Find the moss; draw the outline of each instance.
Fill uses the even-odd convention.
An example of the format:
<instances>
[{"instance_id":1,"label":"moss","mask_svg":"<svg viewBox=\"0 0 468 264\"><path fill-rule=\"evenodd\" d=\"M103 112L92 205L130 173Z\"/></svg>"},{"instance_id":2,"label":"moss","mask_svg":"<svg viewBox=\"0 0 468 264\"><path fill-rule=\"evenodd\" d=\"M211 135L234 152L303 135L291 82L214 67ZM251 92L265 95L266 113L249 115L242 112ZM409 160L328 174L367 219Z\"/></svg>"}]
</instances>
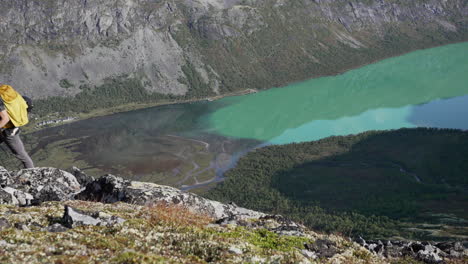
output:
<instances>
[{"instance_id":1,"label":"moss","mask_svg":"<svg viewBox=\"0 0 468 264\"><path fill-rule=\"evenodd\" d=\"M0 212L14 224L16 220L28 218L47 224L48 218L52 217L56 218L62 214L64 204L86 211L100 211L127 218L125 223L109 227L103 226L85 226L58 233L44 232L28 232L11 228L0 231L0 238L6 242L0 251L0 263L100 263L104 262L119 263L253 263L263 258L266 262L299 263L303 259L300 250L308 239L302 237L280 236L265 229L254 229L239 227L208 226L209 222L204 222L205 215L190 214L180 207L167 205L156 207L138 206L121 203L107 204L79 201L69 201L67 202L49 202L37 207L16 208L14 214L4 213L15 208L0 205ZM229 251L230 247L242 248L243 254L237 255Z\"/></svg>"},{"instance_id":2,"label":"moss","mask_svg":"<svg viewBox=\"0 0 468 264\"><path fill-rule=\"evenodd\" d=\"M236 227L233 231L227 232L223 232L218 235L221 237L228 238L232 238L236 240L244 240L249 243L261 249L282 251L284 252L291 251L294 249L304 249L304 244L311 241L309 239L304 237L286 236L282 236L272 232L265 229L249 230L242 227Z\"/></svg>"}]
</instances>

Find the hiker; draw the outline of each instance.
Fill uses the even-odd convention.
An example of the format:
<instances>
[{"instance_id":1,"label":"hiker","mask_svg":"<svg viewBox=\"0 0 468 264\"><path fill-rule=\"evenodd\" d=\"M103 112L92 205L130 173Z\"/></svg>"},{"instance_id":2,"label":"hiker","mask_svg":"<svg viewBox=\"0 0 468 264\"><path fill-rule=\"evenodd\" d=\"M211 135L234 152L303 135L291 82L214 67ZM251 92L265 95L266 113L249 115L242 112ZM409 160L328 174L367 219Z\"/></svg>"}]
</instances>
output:
<instances>
[{"instance_id":1,"label":"hiker","mask_svg":"<svg viewBox=\"0 0 468 264\"><path fill-rule=\"evenodd\" d=\"M0 137L0 143L5 142L8 147L12 152L23 164L25 168L34 168L33 162L24 147L24 145L19 135L19 127L25 125L29 122L27 110L28 106L22 96L18 93L9 85L0 85L0 96L2 100L0 100L0 126L1 130Z\"/></svg>"}]
</instances>

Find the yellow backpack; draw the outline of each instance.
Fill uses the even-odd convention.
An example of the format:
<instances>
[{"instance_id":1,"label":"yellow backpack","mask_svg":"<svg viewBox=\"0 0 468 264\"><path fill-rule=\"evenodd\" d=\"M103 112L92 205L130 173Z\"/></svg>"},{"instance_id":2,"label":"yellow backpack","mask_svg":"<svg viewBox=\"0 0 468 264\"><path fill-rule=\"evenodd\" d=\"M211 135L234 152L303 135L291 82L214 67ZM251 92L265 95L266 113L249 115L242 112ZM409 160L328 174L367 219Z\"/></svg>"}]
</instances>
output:
<instances>
[{"instance_id":1,"label":"yellow backpack","mask_svg":"<svg viewBox=\"0 0 468 264\"><path fill-rule=\"evenodd\" d=\"M28 106L26 102L20 94L14 90L11 86L7 85L0 85L0 95L3 101L11 122L4 126L4 128L8 128L24 126L29 122L28 118L28 114L27 110Z\"/></svg>"}]
</instances>

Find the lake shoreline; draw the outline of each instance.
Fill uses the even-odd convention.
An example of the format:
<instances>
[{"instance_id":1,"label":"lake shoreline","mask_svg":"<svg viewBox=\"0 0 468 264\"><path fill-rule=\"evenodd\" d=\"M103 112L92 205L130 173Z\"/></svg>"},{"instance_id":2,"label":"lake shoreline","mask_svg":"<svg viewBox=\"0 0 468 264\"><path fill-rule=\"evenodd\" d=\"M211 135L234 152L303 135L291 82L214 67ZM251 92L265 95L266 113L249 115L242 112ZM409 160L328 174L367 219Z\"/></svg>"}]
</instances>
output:
<instances>
[{"instance_id":1,"label":"lake shoreline","mask_svg":"<svg viewBox=\"0 0 468 264\"><path fill-rule=\"evenodd\" d=\"M56 164L65 168L78 165L94 175L110 173L134 180L145 180L189 190L193 188L207 189L211 187L212 180L220 180L224 171L233 168L237 163L235 159L255 149L264 147L266 143L276 145L303 142L312 142L325 137L357 134L370 130L390 130L405 127L426 126L446 128L468 128L468 122L452 118L457 113L468 114L468 92L466 71L468 67L466 63L468 42L427 50L389 59L335 76L310 80L279 89L270 89L255 95L217 100L228 95L211 97L200 103L193 103L200 100L186 100L167 104L180 104L176 106L155 107L96 118L43 130L29 138L25 138L25 142L34 147L32 153L41 167ZM256 90L245 90L242 94L252 93ZM403 167L405 171L413 172L413 170ZM134 108L143 106L134 104Z\"/></svg>"},{"instance_id":2,"label":"lake shoreline","mask_svg":"<svg viewBox=\"0 0 468 264\"><path fill-rule=\"evenodd\" d=\"M312 75L311 77L301 80L296 80L277 87L272 87L264 89L258 89L249 88L242 90L214 96L184 100L166 101L162 101L150 103L132 103L114 107L95 110L90 113L77 113L72 121L65 123L59 123L55 125L37 128L37 127L30 128L28 127L24 129L25 134L35 133L44 129L65 125L79 121L121 113L133 111L155 107L199 102L206 101L214 101L229 97L241 96L273 89L277 89L310 80L341 75L347 72L354 70L392 58L400 57L413 52L451 45L468 42L468 40L463 40L461 41L456 41L443 44L439 44L407 51L394 55L388 56L368 62L364 64L354 66L338 71L334 74L320 75ZM46 120L41 119L33 124L34 125Z\"/></svg>"}]
</instances>

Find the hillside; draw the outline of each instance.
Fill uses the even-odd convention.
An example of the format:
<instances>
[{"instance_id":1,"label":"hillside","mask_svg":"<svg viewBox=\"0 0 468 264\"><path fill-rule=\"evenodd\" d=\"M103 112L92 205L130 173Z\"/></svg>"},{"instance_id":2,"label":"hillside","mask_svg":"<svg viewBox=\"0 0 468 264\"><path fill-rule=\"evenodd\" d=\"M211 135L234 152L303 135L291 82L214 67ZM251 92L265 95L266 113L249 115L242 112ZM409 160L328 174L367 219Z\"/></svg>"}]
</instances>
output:
<instances>
[{"instance_id":1,"label":"hillside","mask_svg":"<svg viewBox=\"0 0 468 264\"><path fill-rule=\"evenodd\" d=\"M0 36L1 56L0 79L37 100L49 98L45 101L38 101L36 110L41 114L56 112L85 112L100 108L108 108L128 104L196 98L239 91L251 88L257 89L268 88L312 77L334 74L384 58L414 50L468 39L467 21L468 5L464 0L437 1L351 0L299 0L295 1L273 0L250 1L246 0L163 0L151 1L147 0L117 1L91 0L65 1L49 0L45 1L3 1L0 5Z\"/></svg>"},{"instance_id":2,"label":"hillside","mask_svg":"<svg viewBox=\"0 0 468 264\"><path fill-rule=\"evenodd\" d=\"M332 137L317 141L304 143L265 147L252 152L241 158L236 167L227 172L225 182L215 188L206 196L223 201L233 201L247 208L286 215L312 228L324 231L338 231L348 235L378 238L401 237L415 237L440 240L453 239L467 239L468 217L466 210L467 206L468 137L467 132L456 130L443 130L421 128L376 132L366 132L361 134L342 137Z\"/></svg>"},{"instance_id":3,"label":"hillside","mask_svg":"<svg viewBox=\"0 0 468 264\"><path fill-rule=\"evenodd\" d=\"M52 168L39 168L10 172L0 167L0 263L206 263L421 263L437 263L443 260L447 263L458 263L468 256L467 251L461 243L433 243L413 241L380 241L358 240L359 244L341 236L321 234L309 230L305 227L279 215L269 215L239 207L234 204L224 204L169 187L150 183L127 181L111 175L106 175L96 179L75 168L68 172Z\"/></svg>"}]
</instances>

